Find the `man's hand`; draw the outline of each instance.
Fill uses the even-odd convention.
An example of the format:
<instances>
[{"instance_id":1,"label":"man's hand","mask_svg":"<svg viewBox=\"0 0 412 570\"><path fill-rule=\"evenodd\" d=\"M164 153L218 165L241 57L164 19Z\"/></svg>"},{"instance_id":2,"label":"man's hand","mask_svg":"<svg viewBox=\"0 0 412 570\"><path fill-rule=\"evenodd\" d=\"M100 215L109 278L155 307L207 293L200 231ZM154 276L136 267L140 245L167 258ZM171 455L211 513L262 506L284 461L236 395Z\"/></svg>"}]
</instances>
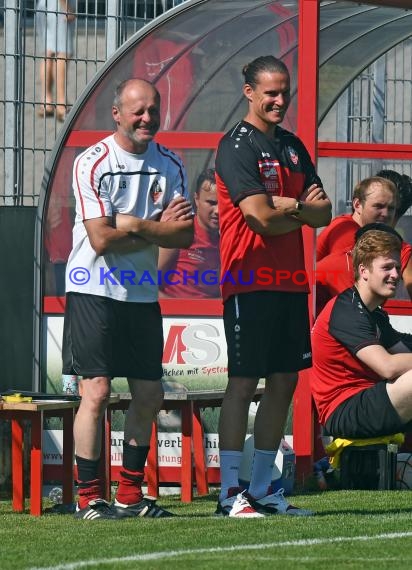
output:
<instances>
[{"instance_id":1,"label":"man's hand","mask_svg":"<svg viewBox=\"0 0 412 570\"><path fill-rule=\"evenodd\" d=\"M181 196L178 197L173 199L157 219L157 221L166 222L184 221L191 220L193 216L191 203ZM113 226L119 230L130 231L134 233L139 233L141 222L145 221L133 215L115 213L113 216Z\"/></svg>"},{"instance_id":2,"label":"man's hand","mask_svg":"<svg viewBox=\"0 0 412 570\"><path fill-rule=\"evenodd\" d=\"M298 199L278 196L273 196L272 200L274 207L285 215L297 221L302 225L305 224L314 228L323 226L330 223L331 215L331 204L325 192L322 187L312 183ZM303 205L299 208L296 207L299 201Z\"/></svg>"},{"instance_id":3,"label":"man's hand","mask_svg":"<svg viewBox=\"0 0 412 570\"><path fill-rule=\"evenodd\" d=\"M286 214L293 214L296 209L296 200L295 198L279 196L272 196L272 201L276 209L282 211ZM326 199L326 194L323 189L323 188L315 184L313 184L301 195L300 200L302 202L313 202Z\"/></svg>"},{"instance_id":4,"label":"man's hand","mask_svg":"<svg viewBox=\"0 0 412 570\"><path fill-rule=\"evenodd\" d=\"M303 193L301 197L301 201L309 202L313 202L319 200L323 200L326 198L326 194L321 186L319 186L315 184L313 184Z\"/></svg>"},{"instance_id":5,"label":"man's hand","mask_svg":"<svg viewBox=\"0 0 412 570\"><path fill-rule=\"evenodd\" d=\"M171 201L162 213L160 217L159 221L163 222L174 221L183 221L190 220L193 216L191 203L181 196L179 196Z\"/></svg>"},{"instance_id":6,"label":"man's hand","mask_svg":"<svg viewBox=\"0 0 412 570\"><path fill-rule=\"evenodd\" d=\"M272 201L275 208L276 209L286 214L290 214L296 211L296 199L292 197L276 196L272 196Z\"/></svg>"},{"instance_id":7,"label":"man's hand","mask_svg":"<svg viewBox=\"0 0 412 570\"><path fill-rule=\"evenodd\" d=\"M193 216L191 212L191 204L181 197L172 200L172 201L157 220L149 220L126 214L116 214L113 218L113 223L116 229L129 233L129 235L140 238L149 242L165 248L186 248L190 246L193 240Z\"/></svg>"}]
</instances>

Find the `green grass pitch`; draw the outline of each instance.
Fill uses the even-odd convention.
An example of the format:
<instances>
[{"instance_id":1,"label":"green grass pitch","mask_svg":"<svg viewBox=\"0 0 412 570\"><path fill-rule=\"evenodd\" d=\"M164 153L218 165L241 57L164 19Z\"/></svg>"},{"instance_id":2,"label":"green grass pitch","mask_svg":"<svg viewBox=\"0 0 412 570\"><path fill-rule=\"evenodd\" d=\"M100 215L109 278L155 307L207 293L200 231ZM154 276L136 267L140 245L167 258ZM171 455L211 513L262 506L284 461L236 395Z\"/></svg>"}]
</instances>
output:
<instances>
[{"instance_id":1,"label":"green grass pitch","mask_svg":"<svg viewBox=\"0 0 412 570\"><path fill-rule=\"evenodd\" d=\"M116 521L77 521L70 515L45 515L41 517L13 513L9 501L0 501L0 569L7 570L48 569L52 570L103 569L126 570L138 568L157 569L249 569L264 568L285 570L330 568L335 569L405 569L412 566L412 491L329 491L324 493L310 492L289 497L290 502L316 510L318 515L309 518L278 515L257 520L239 520L213 517L217 496L216 491L205 497L196 497L191 504L182 504L177 496L163 496L158 503L180 516L170 519L131 519Z\"/></svg>"}]
</instances>

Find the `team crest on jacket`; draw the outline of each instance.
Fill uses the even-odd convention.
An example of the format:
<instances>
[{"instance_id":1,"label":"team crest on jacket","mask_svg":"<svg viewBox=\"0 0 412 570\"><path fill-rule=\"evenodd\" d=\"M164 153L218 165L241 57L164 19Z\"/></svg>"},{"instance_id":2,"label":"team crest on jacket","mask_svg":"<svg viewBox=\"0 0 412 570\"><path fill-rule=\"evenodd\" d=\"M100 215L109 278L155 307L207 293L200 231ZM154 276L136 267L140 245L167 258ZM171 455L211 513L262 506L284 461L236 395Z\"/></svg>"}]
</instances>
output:
<instances>
[{"instance_id":1,"label":"team crest on jacket","mask_svg":"<svg viewBox=\"0 0 412 570\"><path fill-rule=\"evenodd\" d=\"M294 165L297 165L299 158L294 148L289 146L287 148L289 155Z\"/></svg>"},{"instance_id":2,"label":"team crest on jacket","mask_svg":"<svg viewBox=\"0 0 412 570\"><path fill-rule=\"evenodd\" d=\"M163 192L157 179L155 179L152 184L150 190L150 194L152 199L154 203L158 202Z\"/></svg>"},{"instance_id":3,"label":"team crest on jacket","mask_svg":"<svg viewBox=\"0 0 412 570\"><path fill-rule=\"evenodd\" d=\"M272 160L266 160L262 161L259 161L259 168L262 182L265 187L267 192L271 195L275 195L279 194L279 189L280 187L278 174L279 162Z\"/></svg>"}]
</instances>

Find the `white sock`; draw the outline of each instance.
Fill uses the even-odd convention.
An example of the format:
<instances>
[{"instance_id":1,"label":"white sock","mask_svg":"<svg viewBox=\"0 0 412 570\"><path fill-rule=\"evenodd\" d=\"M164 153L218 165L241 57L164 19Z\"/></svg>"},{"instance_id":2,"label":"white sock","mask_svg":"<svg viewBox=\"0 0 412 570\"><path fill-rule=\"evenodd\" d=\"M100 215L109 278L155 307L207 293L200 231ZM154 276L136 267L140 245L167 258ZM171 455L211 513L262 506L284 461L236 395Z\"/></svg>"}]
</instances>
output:
<instances>
[{"instance_id":1,"label":"white sock","mask_svg":"<svg viewBox=\"0 0 412 570\"><path fill-rule=\"evenodd\" d=\"M251 496L257 499L261 498L267 495L272 479L272 474L277 451L263 450L254 449L254 452L250 485L248 491Z\"/></svg>"},{"instance_id":2,"label":"white sock","mask_svg":"<svg viewBox=\"0 0 412 570\"><path fill-rule=\"evenodd\" d=\"M220 451L220 464L221 484L221 488L219 496L219 500L227 499L229 487L239 487L239 469L243 452L241 451L226 451Z\"/></svg>"}]
</instances>

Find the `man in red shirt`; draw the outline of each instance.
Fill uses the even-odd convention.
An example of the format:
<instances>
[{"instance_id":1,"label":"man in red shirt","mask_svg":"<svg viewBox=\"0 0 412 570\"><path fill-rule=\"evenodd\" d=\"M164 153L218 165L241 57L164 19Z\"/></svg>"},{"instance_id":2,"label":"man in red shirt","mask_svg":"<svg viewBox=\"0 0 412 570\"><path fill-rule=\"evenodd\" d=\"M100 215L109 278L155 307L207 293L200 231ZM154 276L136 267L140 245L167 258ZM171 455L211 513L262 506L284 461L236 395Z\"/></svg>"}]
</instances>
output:
<instances>
[{"instance_id":1,"label":"man in red shirt","mask_svg":"<svg viewBox=\"0 0 412 570\"><path fill-rule=\"evenodd\" d=\"M379 307L384 301L394 296L400 279L400 267L401 237L390 227L382 224L382 229L365 231L358 239L353 251L353 260L355 275L355 285L340 294L329 302L318 317L312 330L313 372L311 376L311 387L321 423L333 437L354 438L369 438L410 430L412 418L412 353L403 342L403 336L390 325L388 315Z\"/></svg>"},{"instance_id":2,"label":"man in red shirt","mask_svg":"<svg viewBox=\"0 0 412 570\"><path fill-rule=\"evenodd\" d=\"M298 371L311 366L311 355L307 296L308 285L304 262L301 226L320 227L330 223L331 206L305 147L296 136L280 127L290 102L290 79L288 70L284 63L272 56L262 56L243 67L244 82L243 93L249 106L245 118L232 127L220 141L215 162L219 210L222 297L224 302L224 321L228 352L228 383L221 410L219 427L221 488L216 515L237 517L254 517L269 514L309 515L313 512L288 505L281 492L275 493L270 489L273 466L298 376ZM249 406L260 377L267 381L255 420L254 431L255 448L249 494L240 494L238 476L246 432Z\"/></svg>"},{"instance_id":3,"label":"man in red shirt","mask_svg":"<svg viewBox=\"0 0 412 570\"><path fill-rule=\"evenodd\" d=\"M397 186L386 173L389 171L382 171L382 175L363 179L355 188L352 201L353 214L345 214L337 216L328 227L321 232L317 239L316 292L316 312L318 315L329 299L352 285L354 281L353 268L351 254L355 241L355 233L359 228L371 223L378 222L385 223L394 227L405 211L410 205L410 192L406 198L409 202L409 206L404 209L404 200L400 203ZM401 256L401 269L406 288L412 296L412 247L403 241Z\"/></svg>"},{"instance_id":4,"label":"man in red shirt","mask_svg":"<svg viewBox=\"0 0 412 570\"><path fill-rule=\"evenodd\" d=\"M216 189L215 173L214 169L210 168L202 172L197 180L194 198L196 213L194 220L194 241L188 249L160 249L158 268L161 272L161 282L160 289L162 297L179 298L215 298L220 296L219 274L220 270L219 237L218 208Z\"/></svg>"}]
</instances>

